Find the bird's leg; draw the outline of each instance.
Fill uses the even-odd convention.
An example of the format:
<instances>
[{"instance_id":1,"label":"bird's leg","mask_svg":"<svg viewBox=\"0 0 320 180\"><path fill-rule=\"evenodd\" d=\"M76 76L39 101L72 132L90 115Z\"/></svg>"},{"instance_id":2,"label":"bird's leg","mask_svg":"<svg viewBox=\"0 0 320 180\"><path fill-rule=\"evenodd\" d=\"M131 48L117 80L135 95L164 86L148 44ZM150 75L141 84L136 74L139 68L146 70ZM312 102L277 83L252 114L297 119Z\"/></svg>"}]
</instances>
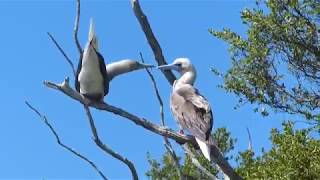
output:
<instances>
[{"instance_id":1,"label":"bird's leg","mask_svg":"<svg viewBox=\"0 0 320 180\"><path fill-rule=\"evenodd\" d=\"M104 99L102 98L98 101L96 102L99 104L105 104Z\"/></svg>"},{"instance_id":2,"label":"bird's leg","mask_svg":"<svg viewBox=\"0 0 320 180\"><path fill-rule=\"evenodd\" d=\"M179 125L179 132L180 134L184 134L183 128Z\"/></svg>"},{"instance_id":3,"label":"bird's leg","mask_svg":"<svg viewBox=\"0 0 320 180\"><path fill-rule=\"evenodd\" d=\"M91 102L91 100L87 98L82 94L80 94L83 100L83 104L86 106L89 106Z\"/></svg>"}]
</instances>

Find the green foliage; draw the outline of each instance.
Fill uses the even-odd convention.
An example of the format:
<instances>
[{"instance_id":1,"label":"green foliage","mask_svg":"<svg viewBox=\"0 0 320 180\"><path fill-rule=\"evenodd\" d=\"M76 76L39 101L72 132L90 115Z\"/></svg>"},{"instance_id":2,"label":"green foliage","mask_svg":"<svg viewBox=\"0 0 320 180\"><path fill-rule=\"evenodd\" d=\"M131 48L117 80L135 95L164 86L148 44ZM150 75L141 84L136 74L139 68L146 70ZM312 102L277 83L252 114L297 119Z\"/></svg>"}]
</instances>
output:
<instances>
[{"instance_id":1,"label":"green foliage","mask_svg":"<svg viewBox=\"0 0 320 180\"><path fill-rule=\"evenodd\" d=\"M223 86L228 92L232 92L239 96L239 104L243 104L243 102L257 103L259 106L266 105L274 109L274 110L303 115L305 118L314 120L319 122L320 112L320 44L320 18L319 13L320 5L320 1L308 1L270 0L263 4L267 8L249 9L242 10L241 16L243 23L248 26L247 37L242 37L236 33L226 28L221 31L210 30L211 34L227 42L230 46L229 50L233 64L224 76L225 82ZM268 115L265 108L261 115Z\"/></svg>"},{"instance_id":2,"label":"green foliage","mask_svg":"<svg viewBox=\"0 0 320 180\"><path fill-rule=\"evenodd\" d=\"M227 156L228 153L234 149L234 146L236 142L236 139L232 138L231 137L231 133L226 130L228 129L224 128L217 128L213 135L213 139L215 140L217 145L222 153L226 159L232 159L232 156Z\"/></svg>"},{"instance_id":3,"label":"green foliage","mask_svg":"<svg viewBox=\"0 0 320 180\"><path fill-rule=\"evenodd\" d=\"M267 152L263 152L261 156L255 158L253 151L247 151L240 153L240 156L238 160L240 164L237 170L240 174L240 175L246 179L316 179L320 179L320 141L311 137L311 129L294 130L292 123L287 122L282 124L284 129L282 133L277 129L273 129L271 133L272 149Z\"/></svg>"},{"instance_id":4,"label":"green foliage","mask_svg":"<svg viewBox=\"0 0 320 180\"><path fill-rule=\"evenodd\" d=\"M145 174L153 179L169 179L178 180L179 178L177 171L174 165L174 161L171 158L170 154L166 152L162 158L160 162L150 157L150 154L147 156L151 169ZM226 128L218 128L212 136L213 136L217 143L217 145L225 156L225 157L230 159L232 157L227 157L228 152L234 149L234 145L236 141L235 139L231 138L230 132L227 131ZM188 156L186 156L182 165L181 169L183 176L189 180L196 179L204 179L202 180L210 179L206 175L199 172L197 168L192 162L191 158ZM216 175L218 174L218 170L210 164L210 162L206 160L207 159L203 156L196 157L200 163L208 170L213 174Z\"/></svg>"}]
</instances>

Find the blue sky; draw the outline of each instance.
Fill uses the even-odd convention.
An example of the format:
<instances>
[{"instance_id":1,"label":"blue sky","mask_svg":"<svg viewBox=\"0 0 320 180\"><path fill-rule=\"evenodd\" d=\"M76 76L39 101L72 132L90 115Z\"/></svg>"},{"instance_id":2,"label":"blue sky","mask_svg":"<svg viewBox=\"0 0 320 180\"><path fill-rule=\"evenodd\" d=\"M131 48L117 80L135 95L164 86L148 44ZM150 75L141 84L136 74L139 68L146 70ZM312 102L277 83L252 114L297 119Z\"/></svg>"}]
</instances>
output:
<instances>
[{"instance_id":1,"label":"blue sky","mask_svg":"<svg viewBox=\"0 0 320 180\"><path fill-rule=\"evenodd\" d=\"M129 169L123 164L100 151L93 143L85 113L81 105L59 92L46 88L41 82L48 80L59 83L67 76L72 77L72 72L63 57L48 38L45 32L51 32L74 62L78 64L78 56L72 35L75 12L75 1L0 1L1 37L0 84L2 101L0 127L0 140L2 145L0 149L0 178L13 178L50 179L54 178L75 179L99 178L95 171L86 163L57 145L53 136L48 129L23 102L27 100L45 114L54 126L63 141L94 161L110 179L131 179ZM264 118L252 111L253 106L247 105L237 110L232 109L236 103L236 97L216 87L223 81L208 70L212 66L223 71L231 66L226 44L210 35L207 29L212 28L219 30L226 26L241 34L246 33L246 27L241 24L240 13L241 9L254 6L254 1L161 1L141 0L141 6L148 17L154 32L162 47L165 57L169 62L179 57L187 57L191 59L198 71L196 86L210 102L214 112L214 127L227 127L238 141L235 150L244 150L249 145L245 127L251 128L254 150L259 152L262 147L269 148L269 132L272 127L280 127L281 121L289 117L283 114ZM145 60L149 63L155 63L152 52L134 15L129 1L83 1L82 6L79 35L80 43L84 46L87 36L90 16L94 19L102 53L107 63L126 58L139 60L139 52L143 53ZM164 151L162 137L151 133L122 118L106 112L92 110L102 140L116 151L135 163L140 178L145 179L145 173L149 167L146 157L147 151L155 158L159 158ZM159 123L159 107L149 78L144 70L116 78L111 84L109 94L105 99L108 103L123 108L128 111ZM153 71L158 82L165 105L166 122L172 129L178 129L168 107L171 88L159 71ZM176 152L183 154L180 147L176 145Z\"/></svg>"}]
</instances>

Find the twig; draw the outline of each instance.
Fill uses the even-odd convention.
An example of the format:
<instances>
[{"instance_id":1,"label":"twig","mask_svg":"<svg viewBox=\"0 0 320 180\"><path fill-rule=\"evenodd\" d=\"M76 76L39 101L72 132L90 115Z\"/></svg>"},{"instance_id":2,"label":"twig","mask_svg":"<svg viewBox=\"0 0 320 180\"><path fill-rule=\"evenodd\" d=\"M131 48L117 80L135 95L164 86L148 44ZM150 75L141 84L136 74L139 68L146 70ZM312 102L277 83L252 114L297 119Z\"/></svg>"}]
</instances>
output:
<instances>
[{"instance_id":1,"label":"twig","mask_svg":"<svg viewBox=\"0 0 320 180\"><path fill-rule=\"evenodd\" d=\"M170 154L173 161L178 174L181 180L185 179L181 171L181 167L179 163L179 160L170 142L167 137L163 136L164 140L164 145L167 151ZM145 68L152 82L154 90L160 106L160 115L162 126L166 126L165 124L163 106L163 102L158 89L157 84L153 75L149 69L147 68ZM143 64L144 63L145 63L141 51L140 54L140 58Z\"/></svg>"},{"instance_id":2,"label":"twig","mask_svg":"<svg viewBox=\"0 0 320 180\"><path fill-rule=\"evenodd\" d=\"M48 31L47 33L48 35L53 42L65 58L70 66L71 66L74 76L76 76L76 72L73 64L70 58L69 58L61 47L54 38Z\"/></svg>"},{"instance_id":3,"label":"twig","mask_svg":"<svg viewBox=\"0 0 320 180\"><path fill-rule=\"evenodd\" d=\"M80 54L83 52L81 51L83 51L78 38L78 30L79 26L80 14L80 0L77 0L76 16L75 21L74 28L74 32L73 34L77 48Z\"/></svg>"},{"instance_id":4,"label":"twig","mask_svg":"<svg viewBox=\"0 0 320 180\"><path fill-rule=\"evenodd\" d=\"M254 150L253 149L252 141L251 134L248 127L246 128L248 135L249 140L248 149L250 151Z\"/></svg>"},{"instance_id":5,"label":"twig","mask_svg":"<svg viewBox=\"0 0 320 180\"><path fill-rule=\"evenodd\" d=\"M215 180L216 178L215 176L204 167L201 164L197 159L193 152L190 150L187 144L185 144L182 146L186 153L188 154L191 159L193 164L202 172L207 175L210 179Z\"/></svg>"},{"instance_id":6,"label":"twig","mask_svg":"<svg viewBox=\"0 0 320 180\"><path fill-rule=\"evenodd\" d=\"M94 141L98 147L99 147L105 152L115 158L119 160L128 166L132 174L132 176L134 180L138 180L138 176L135 168L132 162L130 161L126 158L115 152L101 141L98 135L98 133L92 116L90 110L88 106L84 105L84 108L89 121L90 126L94 139Z\"/></svg>"},{"instance_id":7,"label":"twig","mask_svg":"<svg viewBox=\"0 0 320 180\"><path fill-rule=\"evenodd\" d=\"M45 125L49 127L50 131L52 132L56 139L57 143L65 149L69 151L75 155L82 159L91 165L98 174L105 180L107 180L107 178L99 169L93 162L70 147L61 142L61 141L58 134L50 123L46 117L46 116L43 115L35 108L26 101L25 100L26 105L40 117L45 124Z\"/></svg>"},{"instance_id":8,"label":"twig","mask_svg":"<svg viewBox=\"0 0 320 180\"><path fill-rule=\"evenodd\" d=\"M133 10L135 15L138 20L143 31L152 50L158 65L162 65L167 64L163 55L161 47L153 33L147 18L140 7L139 0L131 0ZM169 82L172 86L176 78L173 73L169 70L166 70L162 71Z\"/></svg>"},{"instance_id":9,"label":"twig","mask_svg":"<svg viewBox=\"0 0 320 180\"><path fill-rule=\"evenodd\" d=\"M155 133L159 135L167 137L174 140L180 144L190 143L195 149L199 149L199 147L194 137L194 136L177 133L171 129L151 123L152 121L147 120L139 117L120 108L104 103L91 103L90 106L100 110L103 110L121 116L127 120L131 121L140 126L151 132ZM225 160L218 148L213 144L211 144L211 156L214 157L215 161L224 173L231 179L242 179L233 169L226 159ZM62 92L73 99L78 101L83 104L87 103L85 99L76 91L72 89L69 85L68 78L66 78L64 82L60 84L56 84L51 82L45 81L44 84L48 87Z\"/></svg>"}]
</instances>

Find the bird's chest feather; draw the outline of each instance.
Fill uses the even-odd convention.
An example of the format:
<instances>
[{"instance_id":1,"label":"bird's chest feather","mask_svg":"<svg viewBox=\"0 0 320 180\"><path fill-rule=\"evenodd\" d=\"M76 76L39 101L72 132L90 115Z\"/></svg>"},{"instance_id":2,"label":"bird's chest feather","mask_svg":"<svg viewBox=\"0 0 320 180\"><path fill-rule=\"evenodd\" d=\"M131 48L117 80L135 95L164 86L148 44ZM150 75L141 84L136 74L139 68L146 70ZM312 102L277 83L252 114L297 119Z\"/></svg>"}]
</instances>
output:
<instances>
[{"instance_id":1,"label":"bird's chest feather","mask_svg":"<svg viewBox=\"0 0 320 180\"><path fill-rule=\"evenodd\" d=\"M80 92L83 93L93 94L97 93L99 94L104 92L103 81L103 77L100 71L99 60L97 56L94 56L90 58L84 58L82 62L82 67L79 75L78 80L80 83Z\"/></svg>"}]
</instances>

